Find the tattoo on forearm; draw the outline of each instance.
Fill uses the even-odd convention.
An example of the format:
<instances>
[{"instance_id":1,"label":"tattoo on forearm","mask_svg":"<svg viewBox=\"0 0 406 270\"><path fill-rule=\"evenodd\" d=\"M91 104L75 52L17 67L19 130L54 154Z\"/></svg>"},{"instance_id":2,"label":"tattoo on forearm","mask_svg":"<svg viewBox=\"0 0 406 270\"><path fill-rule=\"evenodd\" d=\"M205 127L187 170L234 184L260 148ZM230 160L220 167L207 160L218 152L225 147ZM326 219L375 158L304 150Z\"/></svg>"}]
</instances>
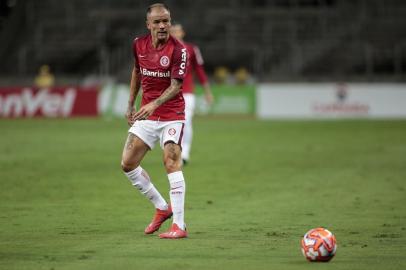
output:
<instances>
[{"instance_id":1,"label":"tattoo on forearm","mask_svg":"<svg viewBox=\"0 0 406 270\"><path fill-rule=\"evenodd\" d=\"M159 106L171 99L180 91L181 81L180 81L176 79L172 79L171 81L171 85L162 93L162 95L155 100L155 103Z\"/></svg>"}]
</instances>

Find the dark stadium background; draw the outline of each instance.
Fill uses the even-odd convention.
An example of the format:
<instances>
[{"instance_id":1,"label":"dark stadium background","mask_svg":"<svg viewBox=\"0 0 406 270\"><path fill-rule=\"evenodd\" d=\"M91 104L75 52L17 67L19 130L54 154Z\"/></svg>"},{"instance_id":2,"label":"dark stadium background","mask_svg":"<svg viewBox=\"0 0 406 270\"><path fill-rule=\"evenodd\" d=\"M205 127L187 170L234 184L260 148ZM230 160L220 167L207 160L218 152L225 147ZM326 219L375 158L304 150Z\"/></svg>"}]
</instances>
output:
<instances>
[{"instance_id":1,"label":"dark stadium background","mask_svg":"<svg viewBox=\"0 0 406 270\"><path fill-rule=\"evenodd\" d=\"M187 31L187 39L199 44L204 54L208 71L212 74L217 66L225 66L232 71L244 66L257 81L397 81L404 81L406 77L406 42L405 38L406 20L406 2L401 0L352 0L235 0L221 1L213 0L199 1L178 0L165 2L171 8L173 20L181 22ZM146 5L155 1L119 0L75 0L67 1L45 0L1 0L0 11L0 85L29 84L41 64L49 64L60 83L81 83L88 75L110 76L119 81L127 82L132 61L130 48L133 37L146 31L144 23Z\"/></svg>"}]
</instances>

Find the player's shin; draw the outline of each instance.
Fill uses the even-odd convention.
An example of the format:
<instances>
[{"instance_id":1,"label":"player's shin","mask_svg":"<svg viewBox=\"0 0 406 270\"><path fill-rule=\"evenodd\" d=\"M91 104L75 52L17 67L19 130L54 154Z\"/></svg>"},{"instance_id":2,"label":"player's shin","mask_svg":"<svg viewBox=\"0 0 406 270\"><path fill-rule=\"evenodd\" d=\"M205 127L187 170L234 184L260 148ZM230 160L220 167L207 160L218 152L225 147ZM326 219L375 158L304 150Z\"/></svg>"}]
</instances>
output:
<instances>
[{"instance_id":1,"label":"player's shin","mask_svg":"<svg viewBox=\"0 0 406 270\"><path fill-rule=\"evenodd\" d=\"M162 196L154 186L150 180L150 178L146 171L140 166L129 172L125 172L125 174L132 184L135 187L150 200L157 209L164 210L168 210L168 205Z\"/></svg>"},{"instance_id":2,"label":"player's shin","mask_svg":"<svg viewBox=\"0 0 406 270\"><path fill-rule=\"evenodd\" d=\"M173 223L175 223L183 230L185 229L184 218L184 212L185 190L185 183L182 171L179 171L168 174L168 177L170 185L170 197L173 214Z\"/></svg>"}]
</instances>

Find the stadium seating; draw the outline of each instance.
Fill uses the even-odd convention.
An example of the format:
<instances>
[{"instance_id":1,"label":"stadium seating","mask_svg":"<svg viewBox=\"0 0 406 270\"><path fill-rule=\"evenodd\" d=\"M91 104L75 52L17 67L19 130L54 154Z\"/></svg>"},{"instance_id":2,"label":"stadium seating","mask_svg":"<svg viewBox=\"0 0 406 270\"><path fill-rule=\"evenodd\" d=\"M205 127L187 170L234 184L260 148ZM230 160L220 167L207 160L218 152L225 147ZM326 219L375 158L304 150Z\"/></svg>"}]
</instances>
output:
<instances>
[{"instance_id":1,"label":"stadium seating","mask_svg":"<svg viewBox=\"0 0 406 270\"><path fill-rule=\"evenodd\" d=\"M348 1L326 0L246 0L224 1L211 0L201 1L166 1L171 9L173 19L184 24L189 39L200 45L204 53L207 68L212 71L217 65L225 65L233 69L245 65L260 81L277 80L316 80L349 78L353 80L404 80L406 72L406 39L403 34L406 23L406 1L398 0L364 0ZM18 2L8 15L3 17L0 26L0 56L2 63L0 70L1 74L34 74L40 65L49 64L57 74L71 74L75 76L91 73L113 75L126 81L131 64L131 43L134 36L145 33L145 1L123 0L82 0L60 1L45 0L39 1L27 0Z\"/></svg>"}]
</instances>

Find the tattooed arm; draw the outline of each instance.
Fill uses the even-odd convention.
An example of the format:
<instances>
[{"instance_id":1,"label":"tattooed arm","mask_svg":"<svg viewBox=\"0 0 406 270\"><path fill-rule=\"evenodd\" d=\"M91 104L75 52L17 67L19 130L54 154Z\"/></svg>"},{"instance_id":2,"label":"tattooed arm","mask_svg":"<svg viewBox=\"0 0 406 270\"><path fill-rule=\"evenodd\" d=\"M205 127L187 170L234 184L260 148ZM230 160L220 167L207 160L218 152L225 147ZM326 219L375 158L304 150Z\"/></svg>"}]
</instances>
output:
<instances>
[{"instance_id":1,"label":"tattooed arm","mask_svg":"<svg viewBox=\"0 0 406 270\"><path fill-rule=\"evenodd\" d=\"M171 84L158 98L151 102L141 107L139 111L133 115L133 119L134 121L148 118L159 106L176 96L180 91L180 88L182 84L182 81L177 79L171 79Z\"/></svg>"}]
</instances>

